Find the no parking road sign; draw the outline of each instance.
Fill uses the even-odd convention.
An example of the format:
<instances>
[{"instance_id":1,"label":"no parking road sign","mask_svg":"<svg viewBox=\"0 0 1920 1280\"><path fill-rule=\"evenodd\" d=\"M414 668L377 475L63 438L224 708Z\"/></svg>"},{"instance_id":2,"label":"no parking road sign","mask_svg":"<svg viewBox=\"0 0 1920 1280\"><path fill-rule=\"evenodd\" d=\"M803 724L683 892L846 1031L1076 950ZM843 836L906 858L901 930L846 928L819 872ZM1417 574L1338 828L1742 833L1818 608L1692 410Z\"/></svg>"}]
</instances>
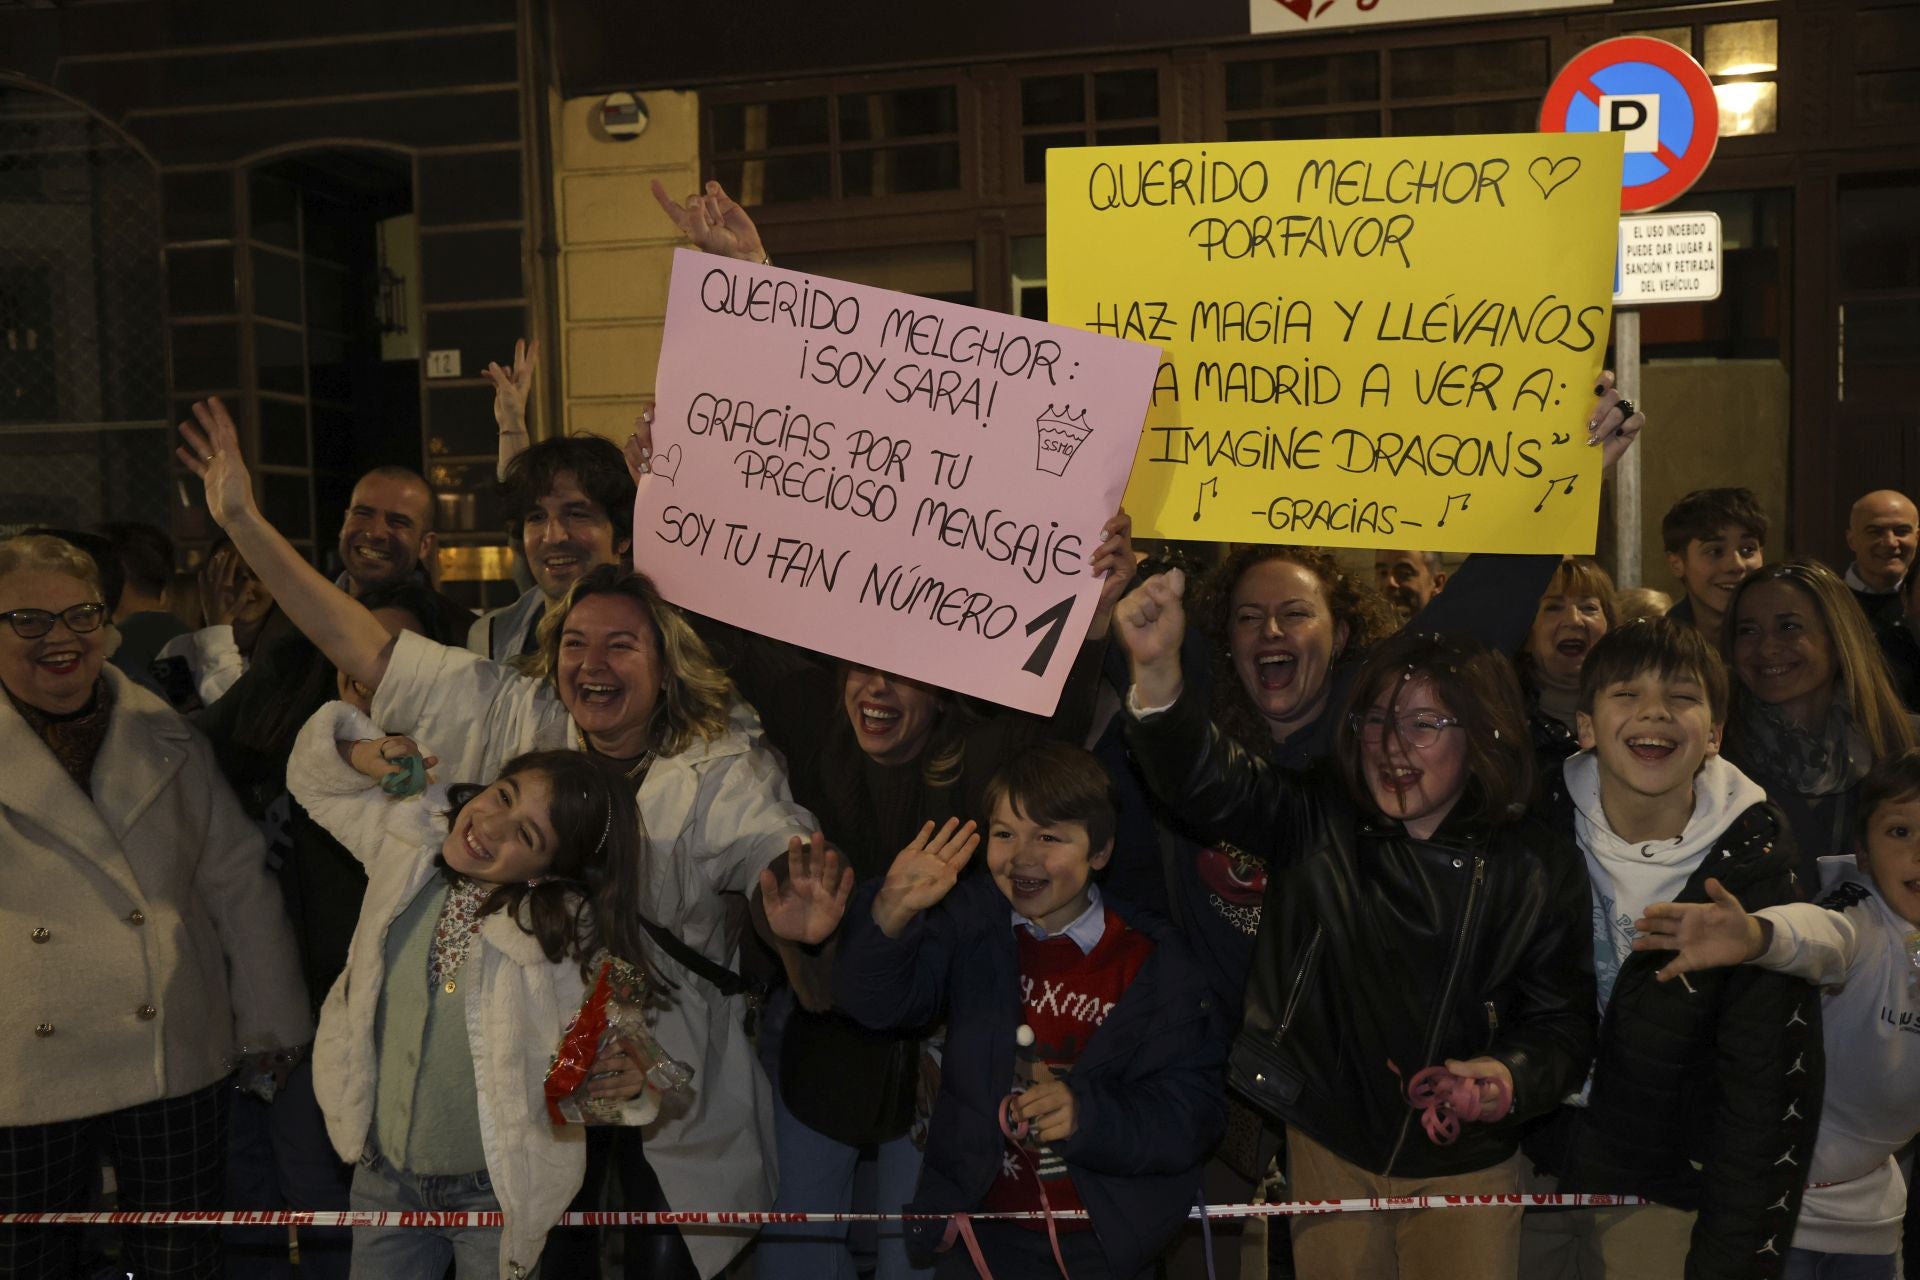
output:
<instances>
[{"instance_id":1,"label":"no parking road sign","mask_svg":"<svg viewBox=\"0 0 1920 1280\"><path fill-rule=\"evenodd\" d=\"M1542 132L1622 132L1625 136L1621 211L1638 212L1659 208L1681 195L1698 179L1711 159L1717 143L1718 106L1711 81L1701 67L1684 51L1664 41L1645 37L1621 37L1600 42L1576 55L1559 74L1544 98L1540 119Z\"/></svg>"}]
</instances>

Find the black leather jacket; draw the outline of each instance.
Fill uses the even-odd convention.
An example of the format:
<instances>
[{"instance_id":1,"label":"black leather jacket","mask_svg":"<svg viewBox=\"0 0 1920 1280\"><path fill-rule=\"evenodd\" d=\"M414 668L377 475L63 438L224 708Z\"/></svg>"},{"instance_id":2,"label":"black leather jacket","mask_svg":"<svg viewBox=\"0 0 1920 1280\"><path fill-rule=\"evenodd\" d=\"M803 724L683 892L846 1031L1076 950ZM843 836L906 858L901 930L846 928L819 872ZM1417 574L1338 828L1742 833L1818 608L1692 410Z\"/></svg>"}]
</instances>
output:
<instances>
[{"instance_id":1,"label":"black leather jacket","mask_svg":"<svg viewBox=\"0 0 1920 1280\"><path fill-rule=\"evenodd\" d=\"M1205 840L1224 840L1269 861L1272 868L1231 1077L1239 1092L1347 1160L1374 1173L1427 1178L1483 1170L1513 1155L1522 1123L1551 1110L1586 1075L1597 1023L1588 886L1584 865L1566 837L1527 820L1494 827L1449 818L1431 840L1411 839L1400 824L1360 814L1329 770L1290 773L1249 755L1214 730L1197 698L1184 697L1172 709L1144 720L1128 716L1128 743L1152 789ZM1403 1083L1426 1066L1485 1055L1500 1058L1515 1078L1514 1112L1503 1122L1468 1124L1450 1147L1430 1142L1403 1094Z\"/></svg>"}]
</instances>

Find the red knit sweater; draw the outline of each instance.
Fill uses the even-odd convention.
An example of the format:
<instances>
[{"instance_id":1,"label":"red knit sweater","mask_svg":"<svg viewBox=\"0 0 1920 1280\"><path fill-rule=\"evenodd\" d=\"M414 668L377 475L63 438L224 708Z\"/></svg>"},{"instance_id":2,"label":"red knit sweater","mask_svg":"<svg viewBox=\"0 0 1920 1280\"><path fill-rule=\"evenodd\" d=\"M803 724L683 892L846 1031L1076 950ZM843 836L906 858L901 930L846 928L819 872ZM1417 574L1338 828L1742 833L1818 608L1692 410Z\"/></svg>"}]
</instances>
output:
<instances>
[{"instance_id":1,"label":"red knit sweater","mask_svg":"<svg viewBox=\"0 0 1920 1280\"><path fill-rule=\"evenodd\" d=\"M1104 912L1104 932L1092 951L1083 954L1078 944L1062 933L1039 941L1026 927L1016 927L1024 1022L1036 1036L1033 1048L1021 1052L1046 1063L1056 1077L1066 1078L1096 1027L1102 1024L1151 953L1153 941L1128 927L1110 908ZM1006 1141L1001 1169L981 1208L990 1212L1036 1211L1042 1208L1040 1190L1044 1184L1047 1206L1056 1211L1083 1207L1062 1159L1047 1146L1031 1136L1022 1144ZM1087 1229L1086 1220L1057 1222L1058 1229ZM1044 1230L1044 1219L1024 1222L1026 1226Z\"/></svg>"}]
</instances>

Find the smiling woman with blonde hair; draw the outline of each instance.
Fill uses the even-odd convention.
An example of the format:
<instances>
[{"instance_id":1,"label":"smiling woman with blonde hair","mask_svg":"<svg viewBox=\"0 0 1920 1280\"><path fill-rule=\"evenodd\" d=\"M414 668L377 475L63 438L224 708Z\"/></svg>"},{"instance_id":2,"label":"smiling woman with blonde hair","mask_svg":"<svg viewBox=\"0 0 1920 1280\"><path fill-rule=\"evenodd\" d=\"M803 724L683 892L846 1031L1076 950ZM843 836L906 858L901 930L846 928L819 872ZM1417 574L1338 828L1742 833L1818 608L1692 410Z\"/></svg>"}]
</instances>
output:
<instances>
[{"instance_id":1,"label":"smiling woman with blonde hair","mask_svg":"<svg viewBox=\"0 0 1920 1280\"><path fill-rule=\"evenodd\" d=\"M86 554L56 537L23 535L0 544L0 825L0 920L0 1138L0 1212L88 1209L104 1155L115 1166L121 1210L223 1209L228 1076L245 1060L247 1075L283 1075L312 1036L307 1004L279 894L265 872L263 842L215 767L208 744L158 698L105 663L110 634L97 566ZM219 1270L219 1236L212 1228L170 1227L132 1230L121 1243L123 1264L143 1276L212 1276ZM0 1227L0 1275L71 1273L78 1240L63 1229Z\"/></svg>"}]
</instances>

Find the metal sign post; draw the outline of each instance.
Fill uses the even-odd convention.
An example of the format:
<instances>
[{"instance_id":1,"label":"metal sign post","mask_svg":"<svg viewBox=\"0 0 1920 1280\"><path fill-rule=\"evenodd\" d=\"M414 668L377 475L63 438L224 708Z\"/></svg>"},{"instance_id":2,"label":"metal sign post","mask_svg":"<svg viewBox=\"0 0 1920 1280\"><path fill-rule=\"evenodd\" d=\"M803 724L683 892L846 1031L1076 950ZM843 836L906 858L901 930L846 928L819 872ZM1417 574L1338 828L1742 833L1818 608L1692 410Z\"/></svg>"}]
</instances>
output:
<instances>
[{"instance_id":1,"label":"metal sign post","mask_svg":"<svg viewBox=\"0 0 1920 1280\"><path fill-rule=\"evenodd\" d=\"M1706 168L1717 145L1718 107L1710 77L1686 52L1664 41L1645 37L1618 37L1581 50L1559 73L1543 101L1539 127L1550 132L1620 132L1626 135L1620 207L1627 213L1656 209L1687 191ZM1624 398L1640 403L1640 319L1638 311L1621 302L1698 301L1717 295L1719 286L1718 219L1713 219L1711 251L1701 242L1686 256L1666 257L1679 243L1666 238L1673 228L1657 219L1640 220L1632 258L1626 249L1629 227L1623 227L1620 266L1616 267L1614 325L1616 387ZM1623 588L1642 584L1642 451L1636 443L1616 464L1613 475L1617 582ZM1711 252L1710 287L1701 258ZM1685 234L1702 236L1689 225Z\"/></svg>"},{"instance_id":2,"label":"metal sign post","mask_svg":"<svg viewBox=\"0 0 1920 1280\"><path fill-rule=\"evenodd\" d=\"M1641 452L1637 440L1616 463L1614 469L1614 515L1616 527L1615 577L1620 588L1642 586L1642 549L1640 533L1642 517ZM1638 310L1618 308L1614 311L1615 385L1623 397L1638 403L1640 399L1640 316Z\"/></svg>"}]
</instances>

